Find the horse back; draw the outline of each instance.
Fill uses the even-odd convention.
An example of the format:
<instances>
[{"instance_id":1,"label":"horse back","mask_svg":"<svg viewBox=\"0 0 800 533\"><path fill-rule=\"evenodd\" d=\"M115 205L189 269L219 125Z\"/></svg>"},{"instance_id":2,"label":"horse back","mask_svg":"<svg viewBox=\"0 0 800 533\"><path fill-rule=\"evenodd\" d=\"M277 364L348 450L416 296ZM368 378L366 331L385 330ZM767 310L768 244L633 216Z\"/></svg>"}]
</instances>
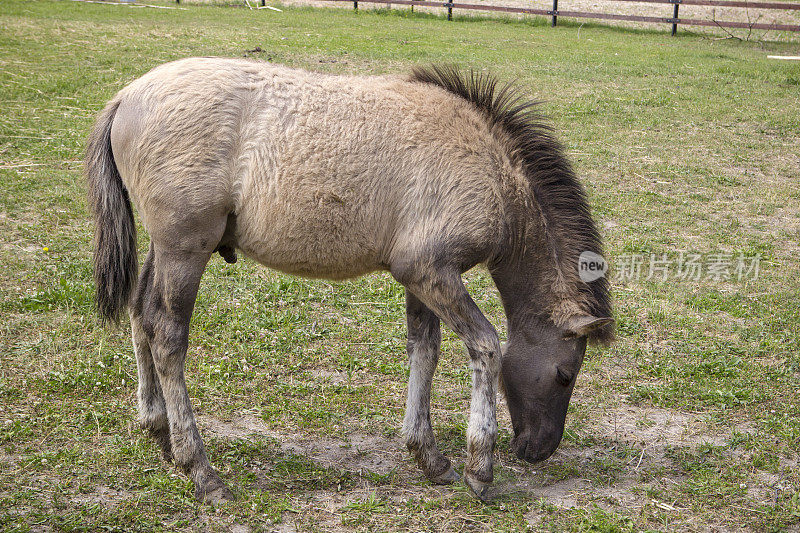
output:
<instances>
[{"instance_id":1,"label":"horse back","mask_svg":"<svg viewBox=\"0 0 800 533\"><path fill-rule=\"evenodd\" d=\"M388 267L397 257L424 249L461 247L475 263L497 246L502 232L505 182L515 171L502 144L479 113L469 103L435 87L396 78L321 75L247 60L195 59L166 64L138 80L121 92L120 122L111 133L120 172L150 232L191 231L201 222L233 214L236 222L231 242L246 254L271 267L308 276L342 278Z\"/></svg>"}]
</instances>

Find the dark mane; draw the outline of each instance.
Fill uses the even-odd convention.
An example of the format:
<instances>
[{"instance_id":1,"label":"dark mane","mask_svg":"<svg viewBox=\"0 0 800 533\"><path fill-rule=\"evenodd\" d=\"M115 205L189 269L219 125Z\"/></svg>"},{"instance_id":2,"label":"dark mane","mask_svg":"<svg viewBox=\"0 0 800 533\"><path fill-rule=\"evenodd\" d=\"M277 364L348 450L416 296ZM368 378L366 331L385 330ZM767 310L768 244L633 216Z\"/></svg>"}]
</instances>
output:
<instances>
[{"instance_id":1,"label":"dark mane","mask_svg":"<svg viewBox=\"0 0 800 533\"><path fill-rule=\"evenodd\" d=\"M492 127L501 127L512 142L511 156L520 160L530 184L531 193L541 213L546 242L561 280L578 291L575 295L579 304L586 312L597 317L611 317L611 304L608 280L604 277L589 283L582 282L578 272L578 256L586 250L602 255L602 245L599 233L591 215L585 193L550 126L535 110L536 103L525 99L516 85L510 83L502 84L492 75L472 70L465 74L457 67L448 65L434 65L426 67L415 67L412 72L411 81L434 84L470 102L486 115ZM613 326L594 331L593 340L608 341L613 337Z\"/></svg>"}]
</instances>

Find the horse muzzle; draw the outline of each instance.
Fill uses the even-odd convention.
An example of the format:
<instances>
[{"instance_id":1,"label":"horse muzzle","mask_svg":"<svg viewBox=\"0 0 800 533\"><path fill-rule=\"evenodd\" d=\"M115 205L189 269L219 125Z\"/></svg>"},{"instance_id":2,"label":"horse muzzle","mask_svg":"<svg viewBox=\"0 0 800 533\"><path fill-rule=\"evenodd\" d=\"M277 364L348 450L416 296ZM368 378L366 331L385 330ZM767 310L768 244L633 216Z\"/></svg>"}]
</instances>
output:
<instances>
[{"instance_id":1,"label":"horse muzzle","mask_svg":"<svg viewBox=\"0 0 800 533\"><path fill-rule=\"evenodd\" d=\"M513 452L517 457L530 463L535 463L546 460L554 453L560 443L563 432L561 431L545 432L539 431L535 437L531 435L531 432L523 432L512 439L510 445Z\"/></svg>"}]
</instances>

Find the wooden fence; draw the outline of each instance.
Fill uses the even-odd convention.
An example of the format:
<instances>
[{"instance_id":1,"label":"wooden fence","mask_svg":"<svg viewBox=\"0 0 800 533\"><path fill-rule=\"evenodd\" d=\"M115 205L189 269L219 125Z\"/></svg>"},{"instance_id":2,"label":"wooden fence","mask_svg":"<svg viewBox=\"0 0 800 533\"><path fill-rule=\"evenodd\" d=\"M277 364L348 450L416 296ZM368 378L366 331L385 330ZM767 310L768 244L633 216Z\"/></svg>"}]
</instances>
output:
<instances>
[{"instance_id":1,"label":"wooden fence","mask_svg":"<svg viewBox=\"0 0 800 533\"><path fill-rule=\"evenodd\" d=\"M672 35L676 34L678 25L713 26L711 27L788 31L800 31L800 25L769 23L758 23L679 18L679 6L686 5L796 11L800 9L800 3L774 2L752 2L744 0L615 0L618 1L673 5L673 17L662 17L575 11L562 11L558 9L558 0L552 0L552 10L544 9L513 7L492 5L455 3L450 1L414 0L327 0L337 2L352 2L357 11L359 3L390 4L417 6L446 8L448 20L452 20L453 9L485 11L548 16L551 17L552 26L556 26L558 17L568 17L672 24Z\"/></svg>"}]
</instances>

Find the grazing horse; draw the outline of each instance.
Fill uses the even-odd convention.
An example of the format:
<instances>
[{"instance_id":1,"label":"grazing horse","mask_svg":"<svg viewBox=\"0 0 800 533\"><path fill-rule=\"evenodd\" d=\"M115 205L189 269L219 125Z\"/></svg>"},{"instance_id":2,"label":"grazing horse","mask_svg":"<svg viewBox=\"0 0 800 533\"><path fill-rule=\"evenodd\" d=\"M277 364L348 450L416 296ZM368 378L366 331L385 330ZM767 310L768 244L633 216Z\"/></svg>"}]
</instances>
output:
<instances>
[{"instance_id":1,"label":"grazing horse","mask_svg":"<svg viewBox=\"0 0 800 533\"><path fill-rule=\"evenodd\" d=\"M183 376L190 321L202 273L215 251L233 263L237 250L269 267L301 276L340 279L386 269L406 290L410 374L403 430L408 447L427 478L442 485L459 479L449 460L437 449L430 419L430 389L439 354L441 320L466 344L473 374L464 481L483 500L493 479L493 456L497 435L495 400L499 377L507 399L514 430L511 448L518 457L533 462L549 457L561 441L567 408L588 340L609 341L613 334L608 283L604 278L583 282L577 265L582 252L601 254L601 242L582 188L550 129L511 85L501 85L494 77L447 66L417 68L405 76L358 77L313 73L251 60L192 58L161 65L121 90L101 112L88 141L86 161L89 201L95 220L94 274L99 315L114 322L128 309L138 370L138 404L140 420L170 458L194 481L199 500L217 501L234 497L207 460ZM502 350L497 333L468 294L460 275L477 264L486 264L497 287L507 316L508 342ZM137 279L136 235L131 200L150 236L150 247Z\"/></svg>"}]
</instances>

